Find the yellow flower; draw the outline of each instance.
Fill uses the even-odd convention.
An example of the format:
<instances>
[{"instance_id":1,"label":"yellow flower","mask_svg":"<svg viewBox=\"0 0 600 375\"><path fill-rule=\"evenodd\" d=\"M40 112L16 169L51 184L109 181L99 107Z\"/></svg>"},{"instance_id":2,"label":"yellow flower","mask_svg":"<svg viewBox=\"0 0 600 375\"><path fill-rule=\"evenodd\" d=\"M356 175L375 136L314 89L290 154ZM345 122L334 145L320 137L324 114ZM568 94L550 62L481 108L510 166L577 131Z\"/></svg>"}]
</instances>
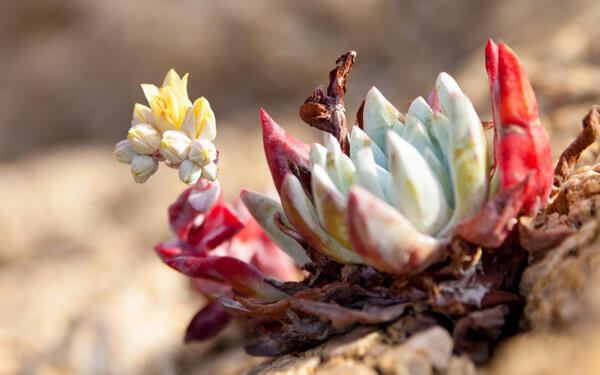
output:
<instances>
[{"instance_id":1,"label":"yellow flower","mask_svg":"<svg viewBox=\"0 0 600 375\"><path fill-rule=\"evenodd\" d=\"M154 119L154 125L162 132L169 130L179 130L188 108L192 106L187 94L187 84L188 74L184 75L182 79L172 68L165 77L162 87L158 87L152 84L141 84L142 88L147 99Z\"/></svg>"},{"instance_id":2,"label":"yellow flower","mask_svg":"<svg viewBox=\"0 0 600 375\"><path fill-rule=\"evenodd\" d=\"M179 169L179 178L187 184L193 184L200 178L216 180L218 169L216 165L217 151L212 142L216 135L215 116L208 101L203 96L191 103L187 93L188 73L181 77L172 68L165 77L161 87L151 84L141 84L149 106L135 103L128 138L115 145L114 157L121 162L131 164L132 173L136 182L143 183L156 171L159 161L166 161L169 166Z\"/></svg>"}]
</instances>

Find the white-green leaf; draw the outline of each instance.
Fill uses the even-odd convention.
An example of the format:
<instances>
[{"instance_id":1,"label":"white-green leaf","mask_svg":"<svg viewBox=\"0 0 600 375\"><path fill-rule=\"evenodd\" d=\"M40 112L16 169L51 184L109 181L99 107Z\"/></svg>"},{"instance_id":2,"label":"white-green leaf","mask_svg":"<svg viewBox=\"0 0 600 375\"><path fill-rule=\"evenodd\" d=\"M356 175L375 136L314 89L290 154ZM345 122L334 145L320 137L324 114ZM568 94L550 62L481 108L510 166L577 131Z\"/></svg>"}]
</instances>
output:
<instances>
[{"instance_id":1,"label":"white-green leaf","mask_svg":"<svg viewBox=\"0 0 600 375\"><path fill-rule=\"evenodd\" d=\"M311 183L313 198L318 216L326 231L344 246L350 249L352 248L348 235L346 220L346 198L337 188L331 180L325 170L320 165L315 165L312 170L311 179Z\"/></svg>"},{"instance_id":2,"label":"white-green leaf","mask_svg":"<svg viewBox=\"0 0 600 375\"><path fill-rule=\"evenodd\" d=\"M429 234L435 234L446 224L449 214L449 208L441 185L431 168L416 148L391 130L388 134L388 155L390 170L392 177L391 183L388 190L391 201L394 205L412 224L417 230Z\"/></svg>"},{"instance_id":3,"label":"white-green leaf","mask_svg":"<svg viewBox=\"0 0 600 375\"><path fill-rule=\"evenodd\" d=\"M386 152L386 132L393 127L395 121L401 117L400 112L374 87L372 87L367 94L363 112L363 129L368 136L379 146L382 151Z\"/></svg>"},{"instance_id":4,"label":"white-green leaf","mask_svg":"<svg viewBox=\"0 0 600 375\"><path fill-rule=\"evenodd\" d=\"M281 188L281 195L282 205L286 216L294 228L303 238L312 247L324 255L332 259L341 263L348 264L363 263L362 258L357 254L342 245L325 230L321 224L315 209L312 203L305 193L300 181L290 173L285 176Z\"/></svg>"},{"instance_id":5,"label":"white-green leaf","mask_svg":"<svg viewBox=\"0 0 600 375\"><path fill-rule=\"evenodd\" d=\"M451 101L451 96L456 95L464 95L456 82L449 74L443 72L438 75L435 86L440 104L444 114L448 115L450 107L452 106Z\"/></svg>"},{"instance_id":6,"label":"white-green leaf","mask_svg":"<svg viewBox=\"0 0 600 375\"><path fill-rule=\"evenodd\" d=\"M283 209L280 203L273 199L265 195L250 191L244 191L239 195L250 213L262 228L268 236L278 247L292 258L300 268L312 260L307 256L306 252L299 243L281 231L274 222L274 215L279 212L283 213Z\"/></svg>"},{"instance_id":7,"label":"white-green leaf","mask_svg":"<svg viewBox=\"0 0 600 375\"><path fill-rule=\"evenodd\" d=\"M363 148L367 147L371 148L375 162L383 168L387 169L388 165L387 157L376 143L371 140L366 133L357 126L353 126L350 137L350 157L352 161L356 163L356 156L359 151Z\"/></svg>"},{"instance_id":8,"label":"white-green leaf","mask_svg":"<svg viewBox=\"0 0 600 375\"><path fill-rule=\"evenodd\" d=\"M428 128L430 127L430 123L433 117L433 111L424 98L418 97L412 101L408 111L408 113L416 117L423 124Z\"/></svg>"},{"instance_id":9,"label":"white-green leaf","mask_svg":"<svg viewBox=\"0 0 600 375\"><path fill-rule=\"evenodd\" d=\"M322 145L317 143L313 143L311 146L310 153L310 161L311 165L319 165L323 167L325 167L327 155L327 149L323 146Z\"/></svg>"},{"instance_id":10,"label":"white-green leaf","mask_svg":"<svg viewBox=\"0 0 600 375\"><path fill-rule=\"evenodd\" d=\"M447 109L449 118L452 125L452 130L449 134L449 153L451 176L454 185L455 207L452 217L448 224L439 234L444 235L449 234L459 222L470 217L479 211L486 200L488 168L485 137L480 119L470 101L465 95L458 91L448 97Z\"/></svg>"},{"instance_id":11,"label":"white-green leaf","mask_svg":"<svg viewBox=\"0 0 600 375\"><path fill-rule=\"evenodd\" d=\"M356 184L366 189L381 199L387 202L388 198L385 190L389 183L390 175L388 171L382 168L375 163L373 153L370 148L364 148L358 152L355 162L356 172Z\"/></svg>"},{"instance_id":12,"label":"white-green leaf","mask_svg":"<svg viewBox=\"0 0 600 375\"><path fill-rule=\"evenodd\" d=\"M326 140L326 145L327 151L325 169L337 188L346 196L350 186L354 184L355 180L354 178L355 170L354 165L348 156L342 153L339 143L334 137L327 133Z\"/></svg>"}]
</instances>

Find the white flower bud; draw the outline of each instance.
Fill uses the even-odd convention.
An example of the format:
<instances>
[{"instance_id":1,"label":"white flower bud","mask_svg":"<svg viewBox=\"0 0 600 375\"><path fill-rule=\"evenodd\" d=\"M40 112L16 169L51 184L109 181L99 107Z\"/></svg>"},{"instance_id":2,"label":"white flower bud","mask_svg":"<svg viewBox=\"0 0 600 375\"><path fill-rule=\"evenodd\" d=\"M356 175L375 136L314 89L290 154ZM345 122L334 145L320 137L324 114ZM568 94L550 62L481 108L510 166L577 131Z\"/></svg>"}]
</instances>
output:
<instances>
[{"instance_id":1,"label":"white flower bud","mask_svg":"<svg viewBox=\"0 0 600 375\"><path fill-rule=\"evenodd\" d=\"M139 183L143 183L148 180L151 175L155 173L158 168L158 162L150 156L146 155L137 155L133 157L131 165L131 172L134 178L135 182Z\"/></svg>"},{"instance_id":2,"label":"white flower bud","mask_svg":"<svg viewBox=\"0 0 600 375\"><path fill-rule=\"evenodd\" d=\"M202 168L197 164L189 160L184 160L179 167L179 177L181 181L189 185L194 184L198 181L202 174Z\"/></svg>"},{"instance_id":3,"label":"white flower bud","mask_svg":"<svg viewBox=\"0 0 600 375\"><path fill-rule=\"evenodd\" d=\"M146 123L151 124L154 122L154 118L152 112L150 108L137 102L134 106L134 108L131 125L133 126L142 123Z\"/></svg>"},{"instance_id":4,"label":"white flower bud","mask_svg":"<svg viewBox=\"0 0 600 375\"><path fill-rule=\"evenodd\" d=\"M191 141L184 132L176 130L169 130L164 132L160 145L160 152L164 157L165 159L174 164L179 164L187 159Z\"/></svg>"},{"instance_id":5,"label":"white flower bud","mask_svg":"<svg viewBox=\"0 0 600 375\"><path fill-rule=\"evenodd\" d=\"M138 153L142 154L146 154L150 155L157 151L161 138L160 134L151 124L141 123L143 124L138 124L131 127L128 133L128 138L132 146Z\"/></svg>"},{"instance_id":6,"label":"white flower bud","mask_svg":"<svg viewBox=\"0 0 600 375\"><path fill-rule=\"evenodd\" d=\"M134 156L138 155L131 145L129 140L125 139L117 143L115 146L113 154L114 156L119 162L127 164L131 164Z\"/></svg>"},{"instance_id":7,"label":"white flower bud","mask_svg":"<svg viewBox=\"0 0 600 375\"><path fill-rule=\"evenodd\" d=\"M214 113L210 107L209 103L203 96L193 103L192 107L188 108L180 128L187 133L190 138L195 139L200 139L212 141L216 135L216 126Z\"/></svg>"},{"instance_id":8,"label":"white flower bud","mask_svg":"<svg viewBox=\"0 0 600 375\"><path fill-rule=\"evenodd\" d=\"M206 165L205 165L202 170L202 178L203 178L210 181L215 181L217 177L218 171L217 165L215 163L211 163Z\"/></svg>"},{"instance_id":9,"label":"white flower bud","mask_svg":"<svg viewBox=\"0 0 600 375\"><path fill-rule=\"evenodd\" d=\"M201 166L205 166L211 163L215 160L217 156L217 152L216 148L212 142L207 140L194 140L191 144L190 150L188 156L189 160L193 161Z\"/></svg>"}]
</instances>

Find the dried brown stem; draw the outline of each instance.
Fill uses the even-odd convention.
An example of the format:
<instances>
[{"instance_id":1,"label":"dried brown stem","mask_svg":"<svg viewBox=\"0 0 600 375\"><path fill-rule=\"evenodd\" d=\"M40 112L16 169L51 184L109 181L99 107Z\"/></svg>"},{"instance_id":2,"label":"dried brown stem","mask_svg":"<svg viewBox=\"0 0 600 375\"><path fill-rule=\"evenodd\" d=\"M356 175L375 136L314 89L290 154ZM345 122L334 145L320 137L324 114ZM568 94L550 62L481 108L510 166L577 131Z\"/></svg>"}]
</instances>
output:
<instances>
[{"instance_id":1,"label":"dried brown stem","mask_svg":"<svg viewBox=\"0 0 600 375\"><path fill-rule=\"evenodd\" d=\"M582 121L583 128L575 140L562 153L556 166L554 173L554 187L558 188L553 190L553 195L557 193L560 187L572 173L581 154L586 148L593 144L600 135L600 107L594 104Z\"/></svg>"},{"instance_id":2,"label":"dried brown stem","mask_svg":"<svg viewBox=\"0 0 600 375\"><path fill-rule=\"evenodd\" d=\"M356 51L351 51L338 58L336 62L337 66L330 72L329 77L330 81L326 92L320 87L314 90L313 94L306 99L304 103L300 108L300 116L302 120L311 126L329 133L333 135L339 142L344 153L349 154L348 131L348 127L346 121L343 98L346 92L346 84L349 73L354 63L356 55Z\"/></svg>"}]
</instances>

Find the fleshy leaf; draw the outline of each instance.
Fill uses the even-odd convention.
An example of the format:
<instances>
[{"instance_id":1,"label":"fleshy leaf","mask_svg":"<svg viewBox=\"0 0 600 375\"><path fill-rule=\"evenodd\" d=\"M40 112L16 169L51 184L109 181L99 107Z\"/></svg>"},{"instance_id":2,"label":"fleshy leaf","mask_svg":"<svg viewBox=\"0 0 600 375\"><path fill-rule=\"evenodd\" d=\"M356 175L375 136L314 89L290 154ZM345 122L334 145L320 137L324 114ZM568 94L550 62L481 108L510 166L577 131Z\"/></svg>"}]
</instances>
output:
<instances>
[{"instance_id":1,"label":"fleshy leaf","mask_svg":"<svg viewBox=\"0 0 600 375\"><path fill-rule=\"evenodd\" d=\"M401 118L401 114L381 93L377 88L372 87L367 94L364 107L363 116L363 129L368 136L377 144L384 153L386 152L386 132L393 127L396 120Z\"/></svg>"},{"instance_id":2,"label":"fleshy leaf","mask_svg":"<svg viewBox=\"0 0 600 375\"><path fill-rule=\"evenodd\" d=\"M376 143L371 140L366 133L357 126L353 126L350 138L350 158L355 164L357 159L357 154L362 148L369 147L372 151L375 162L384 169L388 169L388 162L386 156Z\"/></svg>"},{"instance_id":3,"label":"fleshy leaf","mask_svg":"<svg viewBox=\"0 0 600 375\"><path fill-rule=\"evenodd\" d=\"M487 73L489 78L490 88L492 99L491 103L492 109L492 117L495 124L499 123L499 119L496 116L496 106L494 98L496 94L494 92L498 71L498 46L489 38L485 50L485 64ZM496 124L494 130L493 142L494 148L494 164L492 167L492 175L496 176L498 175L494 173L499 159L498 129Z\"/></svg>"},{"instance_id":4,"label":"fleshy leaf","mask_svg":"<svg viewBox=\"0 0 600 375\"><path fill-rule=\"evenodd\" d=\"M264 195L257 193L243 190L239 195L250 213L259 224L268 236L278 247L292 258L300 268L311 261L306 254L305 250L294 240L282 232L274 223L274 215L279 212L283 213L283 209L277 201Z\"/></svg>"},{"instance_id":5,"label":"fleshy leaf","mask_svg":"<svg viewBox=\"0 0 600 375\"><path fill-rule=\"evenodd\" d=\"M445 228L441 231L440 235L450 234L456 224L474 215L481 209L487 197L487 185L488 175L485 137L480 119L468 98L456 86L455 91L447 97L447 101L445 109L453 126L449 136L449 155L450 169L454 190L454 211L450 220Z\"/></svg>"},{"instance_id":6,"label":"fleshy leaf","mask_svg":"<svg viewBox=\"0 0 600 375\"><path fill-rule=\"evenodd\" d=\"M441 107L444 114L448 115L449 108L452 106L451 97L455 94L463 94L456 82L449 74L443 72L438 75L436 82L436 90Z\"/></svg>"},{"instance_id":7,"label":"fleshy leaf","mask_svg":"<svg viewBox=\"0 0 600 375\"><path fill-rule=\"evenodd\" d=\"M281 195L282 205L287 218L296 231L302 236L305 241L316 250L328 257L334 260L345 264L362 263L362 259L355 253L344 247L330 235L322 227L316 212L312 204L306 195L298 179L290 173L285 176L281 189Z\"/></svg>"},{"instance_id":8,"label":"fleshy leaf","mask_svg":"<svg viewBox=\"0 0 600 375\"><path fill-rule=\"evenodd\" d=\"M182 256L164 261L167 265L188 276L195 277L213 279L228 284L235 290L243 294L266 300L279 300L288 296L265 282L266 277L254 267L236 258L225 256L210 256L206 257Z\"/></svg>"},{"instance_id":9,"label":"fleshy leaf","mask_svg":"<svg viewBox=\"0 0 600 375\"><path fill-rule=\"evenodd\" d=\"M200 251L206 251L215 248L232 237L245 226L240 220L234 210L226 204L222 203L218 203L206 214L203 224L197 227L193 227L189 232L188 239L188 243Z\"/></svg>"},{"instance_id":10,"label":"fleshy leaf","mask_svg":"<svg viewBox=\"0 0 600 375\"><path fill-rule=\"evenodd\" d=\"M444 242L418 232L405 217L392 207L361 187L355 186L350 189L348 204L348 226L351 240L357 252L362 256L366 263L382 271L399 274L411 274L419 272L434 263L445 259L447 255Z\"/></svg>"},{"instance_id":11,"label":"fleshy leaf","mask_svg":"<svg viewBox=\"0 0 600 375\"><path fill-rule=\"evenodd\" d=\"M218 302L210 302L193 317L186 330L185 337L185 342L201 341L209 339L217 335L227 325L230 320L230 316Z\"/></svg>"},{"instance_id":12,"label":"fleshy leaf","mask_svg":"<svg viewBox=\"0 0 600 375\"><path fill-rule=\"evenodd\" d=\"M176 201L170 205L168 210L171 229L180 239L185 240L192 225L196 222L198 215L206 212L221 198L221 190L218 182L211 182L200 180L196 185L187 189L179 195Z\"/></svg>"},{"instance_id":13,"label":"fleshy leaf","mask_svg":"<svg viewBox=\"0 0 600 375\"><path fill-rule=\"evenodd\" d=\"M220 282L209 279L201 278L191 278L191 282L194 288L199 291L202 295L211 300L222 297L233 298L234 294L230 286Z\"/></svg>"},{"instance_id":14,"label":"fleshy leaf","mask_svg":"<svg viewBox=\"0 0 600 375\"><path fill-rule=\"evenodd\" d=\"M324 168L325 168L328 150L325 147L318 143L313 143L310 147L310 161L311 165L319 165Z\"/></svg>"},{"instance_id":15,"label":"fleshy leaf","mask_svg":"<svg viewBox=\"0 0 600 375\"><path fill-rule=\"evenodd\" d=\"M331 235L344 246L348 248L352 248L347 232L346 221L346 199L342 193L338 190L325 171L320 165L314 165L312 172L312 189L316 210L320 220L327 232Z\"/></svg>"},{"instance_id":16,"label":"fleshy leaf","mask_svg":"<svg viewBox=\"0 0 600 375\"><path fill-rule=\"evenodd\" d=\"M266 158L277 190L279 193L285 174L290 171L288 166L290 161L302 167L309 168L309 158L310 146L307 144L298 140L288 133L275 122L271 118L264 110L261 110L261 115L263 134L263 140Z\"/></svg>"},{"instance_id":17,"label":"fleshy leaf","mask_svg":"<svg viewBox=\"0 0 600 375\"><path fill-rule=\"evenodd\" d=\"M326 134L326 141L327 155L326 157L325 170L338 189L346 196L349 187L354 184L355 180L354 178L355 170L354 165L348 156L343 153L337 140L329 134Z\"/></svg>"},{"instance_id":18,"label":"fleshy leaf","mask_svg":"<svg viewBox=\"0 0 600 375\"><path fill-rule=\"evenodd\" d=\"M390 173L386 170L376 164L374 158L373 153L371 148L364 148L358 152L355 160L356 174L356 184L366 189L383 200L388 200L387 196L386 189L390 182Z\"/></svg>"},{"instance_id":19,"label":"fleshy leaf","mask_svg":"<svg viewBox=\"0 0 600 375\"><path fill-rule=\"evenodd\" d=\"M430 123L433 117L433 111L426 101L422 97L418 97L412 101L408 111L408 113L415 117L423 124L428 128L430 127Z\"/></svg>"},{"instance_id":20,"label":"fleshy leaf","mask_svg":"<svg viewBox=\"0 0 600 375\"><path fill-rule=\"evenodd\" d=\"M502 43L498 47L498 69L496 79L492 85L492 90L496 116L496 125L498 132L498 167L500 192L522 181L531 171L535 172L535 184L531 184L531 189L525 191L522 198L524 202L523 207L526 212L533 212L543 205L547 200L551 190L553 179L552 159L548 135L539 120L537 102L529 80L516 54L506 44Z\"/></svg>"},{"instance_id":21,"label":"fleshy leaf","mask_svg":"<svg viewBox=\"0 0 600 375\"><path fill-rule=\"evenodd\" d=\"M436 234L448 221L449 209L444 192L434 173L418 150L391 130L388 134L388 150L390 170L392 177L392 182L388 189L391 200L396 207L411 223L419 231L429 234Z\"/></svg>"},{"instance_id":22,"label":"fleshy leaf","mask_svg":"<svg viewBox=\"0 0 600 375\"><path fill-rule=\"evenodd\" d=\"M522 196L534 183L533 173L519 183L508 188L502 191L491 200L487 202L483 208L473 217L456 225L456 233L462 238L472 243L486 247L493 248L501 245L512 229L511 222L518 214L523 204ZM515 220L512 224L516 224Z\"/></svg>"}]
</instances>

